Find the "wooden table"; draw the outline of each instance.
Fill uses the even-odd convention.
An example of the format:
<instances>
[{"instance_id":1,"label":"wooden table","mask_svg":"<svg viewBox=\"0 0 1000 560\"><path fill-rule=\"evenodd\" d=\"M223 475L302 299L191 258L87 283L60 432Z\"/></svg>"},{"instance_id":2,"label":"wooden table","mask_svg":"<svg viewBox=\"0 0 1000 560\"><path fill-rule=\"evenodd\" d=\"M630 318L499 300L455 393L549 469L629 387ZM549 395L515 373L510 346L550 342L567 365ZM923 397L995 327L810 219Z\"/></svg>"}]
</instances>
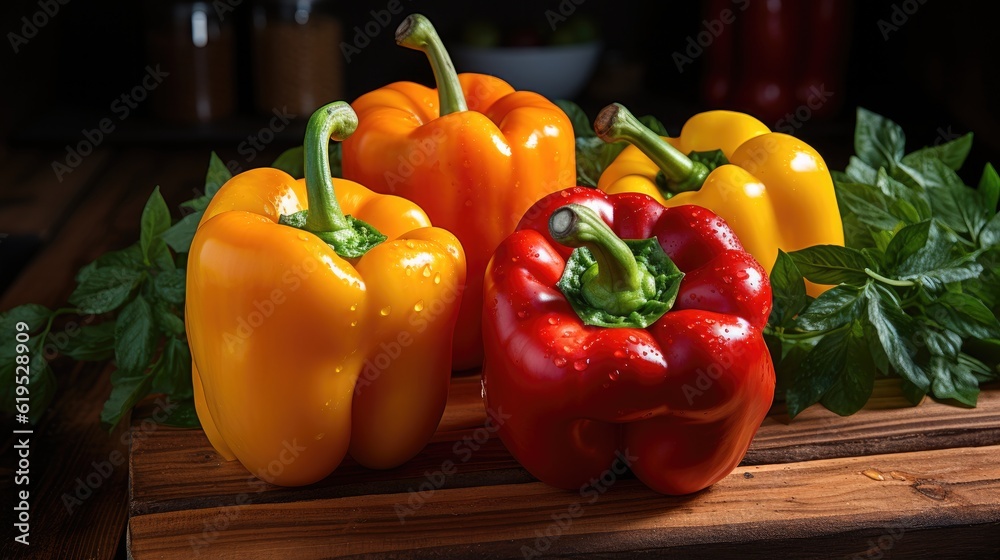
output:
<instances>
[{"instance_id":1,"label":"wooden table","mask_svg":"<svg viewBox=\"0 0 1000 560\"><path fill-rule=\"evenodd\" d=\"M844 419L815 406L790 422L779 406L767 418L742 465L719 484L692 496L673 498L653 494L628 475L613 479L597 497L555 490L533 480L485 427L477 375L456 377L444 419L431 445L414 460L390 472L368 471L348 461L331 477L308 488L284 489L257 482L238 463L221 460L200 431L144 426L139 409L131 426L132 449L122 444L123 427L110 434L99 424L99 410L109 390L109 365L79 365L60 358L53 363L61 388L50 411L35 429L32 451L32 545L29 550L4 538L1 558L109 558L131 556L135 558L327 558L337 556L517 557L599 555L603 557L754 558L1000 557L1000 386L984 390L979 408L969 410L928 401L918 407L879 409L894 397L877 395L868 410ZM136 240L139 213L152 187L158 184L172 209L201 186L208 151L176 152L166 156L150 149L94 153L62 183L53 184L49 153L7 153L0 162L0 232L12 234L5 240L35 240L41 248L0 299L0 311L28 301L58 306L70 294L74 271L97 255ZM63 504L95 473L109 472L72 511ZM0 478L4 497L11 491L12 441L5 440ZM456 452L456 442L482 440L471 453ZM456 465L454 474L437 476L448 459ZM104 470L118 452L129 462Z\"/></svg>"}]
</instances>

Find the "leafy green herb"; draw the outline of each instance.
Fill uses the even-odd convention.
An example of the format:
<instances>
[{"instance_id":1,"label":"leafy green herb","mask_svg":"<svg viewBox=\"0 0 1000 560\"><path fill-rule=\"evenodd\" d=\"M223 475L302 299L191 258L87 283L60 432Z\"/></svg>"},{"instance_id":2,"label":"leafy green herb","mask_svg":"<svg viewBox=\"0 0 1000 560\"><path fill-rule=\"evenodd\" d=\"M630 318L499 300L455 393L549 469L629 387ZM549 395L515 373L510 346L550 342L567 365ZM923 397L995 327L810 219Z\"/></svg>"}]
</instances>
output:
<instances>
[{"instance_id":1,"label":"leafy green herb","mask_svg":"<svg viewBox=\"0 0 1000 560\"><path fill-rule=\"evenodd\" d=\"M191 358L183 322L186 253L202 215L214 195L232 175L214 152L210 159L203 194L180 205L188 214L172 224L169 209L158 188L154 188L141 214L139 240L126 248L106 253L82 268L76 275L77 284L68 301L75 307L53 310L34 304L22 305L0 314L0 332L12 332L19 321L30 326L30 380L33 400L32 421L36 421L54 395L56 382L43 351L55 351L74 360L87 361L104 361L114 358L118 368L111 376L112 389L100 418L113 428L136 403L153 393L164 394L173 405L166 424L196 428L198 424L192 401ZM14 362L13 346L0 346L0 381L6 394L13 390ZM301 176L300 149L283 153L278 162L294 175ZM88 316L81 327L67 323L66 332L59 332L58 317L73 314ZM7 411L14 401L10 398L3 401Z\"/></svg>"},{"instance_id":2,"label":"leafy green herb","mask_svg":"<svg viewBox=\"0 0 1000 560\"><path fill-rule=\"evenodd\" d=\"M971 149L972 135L906 154L903 129L884 117L859 108L855 142L856 153L845 171L834 173L836 193L845 228L846 247L818 246L780 255L771 275L774 306L766 335L790 415L794 416L817 401L841 416L858 411L870 397L876 376L900 376L904 395L915 404L926 394L974 407L980 384L1000 378L1000 324L997 317L1000 292L1000 217L996 212L1000 179L992 165L986 165L976 190L965 185L957 173ZM811 302L803 297L802 278L834 286Z\"/></svg>"},{"instance_id":3,"label":"leafy green herb","mask_svg":"<svg viewBox=\"0 0 1000 560\"><path fill-rule=\"evenodd\" d=\"M198 224L204 212L212 198L225 182L232 178L232 174L218 156L213 152L210 158L208 171L206 177L203 195L181 204L181 207L192 212L161 234L162 238L175 252L184 253L188 251Z\"/></svg>"},{"instance_id":4,"label":"leafy green herb","mask_svg":"<svg viewBox=\"0 0 1000 560\"><path fill-rule=\"evenodd\" d=\"M577 184L583 186L596 187L599 179L604 170L613 162L628 145L625 141L607 143L597 137L592 125L592 121L580 107L571 101L563 100L557 100L553 102L566 113L572 123L576 142ZM649 115L638 118L642 123L661 136L668 136L667 131L663 124L654 117ZM707 155L705 158L713 161L714 155Z\"/></svg>"}]
</instances>

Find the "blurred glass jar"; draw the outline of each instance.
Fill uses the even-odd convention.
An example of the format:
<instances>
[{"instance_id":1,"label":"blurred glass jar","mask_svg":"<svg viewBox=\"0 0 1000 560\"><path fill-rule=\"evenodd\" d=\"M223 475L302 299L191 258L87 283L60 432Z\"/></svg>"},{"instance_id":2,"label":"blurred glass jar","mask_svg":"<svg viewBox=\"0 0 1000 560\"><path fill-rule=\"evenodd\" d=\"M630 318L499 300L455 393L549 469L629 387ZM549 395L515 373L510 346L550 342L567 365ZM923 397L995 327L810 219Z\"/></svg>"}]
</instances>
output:
<instances>
[{"instance_id":1,"label":"blurred glass jar","mask_svg":"<svg viewBox=\"0 0 1000 560\"><path fill-rule=\"evenodd\" d=\"M165 119L202 123L231 115L235 107L235 88L234 33L232 23L222 18L208 1L150 0L144 3L146 18L146 38L151 62L162 66L163 71L169 74L152 97L155 115Z\"/></svg>"},{"instance_id":2,"label":"blurred glass jar","mask_svg":"<svg viewBox=\"0 0 1000 560\"><path fill-rule=\"evenodd\" d=\"M339 45L342 39L342 27L333 10L333 2L326 0L256 0L253 9L255 95L257 109L264 114L284 109L298 118L308 118L318 107L343 97L343 58L340 54Z\"/></svg>"}]
</instances>

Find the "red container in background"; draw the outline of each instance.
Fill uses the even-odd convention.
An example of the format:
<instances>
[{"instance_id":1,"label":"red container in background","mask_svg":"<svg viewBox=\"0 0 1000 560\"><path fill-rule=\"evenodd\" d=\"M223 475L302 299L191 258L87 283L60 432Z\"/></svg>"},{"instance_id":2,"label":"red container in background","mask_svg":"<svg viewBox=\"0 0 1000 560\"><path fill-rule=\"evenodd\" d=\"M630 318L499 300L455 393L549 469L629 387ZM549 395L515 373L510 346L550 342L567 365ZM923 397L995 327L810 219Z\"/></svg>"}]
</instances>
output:
<instances>
[{"instance_id":1,"label":"red container in background","mask_svg":"<svg viewBox=\"0 0 1000 560\"><path fill-rule=\"evenodd\" d=\"M813 0L809 2L795 2L788 0L709 0L705 3L704 22L720 21L724 27L707 48L701 93L711 108L730 108L750 113L779 129L782 119L801 118L803 114L823 116L834 113L840 104L849 38L851 0Z\"/></svg>"},{"instance_id":2,"label":"red container in background","mask_svg":"<svg viewBox=\"0 0 1000 560\"><path fill-rule=\"evenodd\" d=\"M153 111L159 118L190 123L206 123L232 114L235 108L234 69L235 41L232 22L220 15L208 1L153 0L146 3L146 39L150 62L161 65L168 75L152 97Z\"/></svg>"}]
</instances>

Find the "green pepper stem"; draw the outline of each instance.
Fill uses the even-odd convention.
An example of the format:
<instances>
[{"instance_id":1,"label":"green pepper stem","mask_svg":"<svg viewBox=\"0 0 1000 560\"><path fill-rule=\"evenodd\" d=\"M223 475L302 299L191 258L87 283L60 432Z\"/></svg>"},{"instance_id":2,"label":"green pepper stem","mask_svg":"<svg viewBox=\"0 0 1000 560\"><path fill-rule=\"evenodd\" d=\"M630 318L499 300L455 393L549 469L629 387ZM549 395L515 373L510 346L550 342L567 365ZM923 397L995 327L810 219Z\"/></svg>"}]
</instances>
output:
<instances>
[{"instance_id":1,"label":"green pepper stem","mask_svg":"<svg viewBox=\"0 0 1000 560\"><path fill-rule=\"evenodd\" d=\"M915 282L908 280L896 280L881 275L869 268L865 268L864 270L867 275L872 278L885 284L898 287L911 287L916 285Z\"/></svg>"},{"instance_id":2,"label":"green pepper stem","mask_svg":"<svg viewBox=\"0 0 1000 560\"><path fill-rule=\"evenodd\" d=\"M594 123L594 130L599 137L607 143L624 140L634 145L658 166L668 181L667 188L672 193L696 190L701 187L710 171L704 164L692 160L664 140L643 124L623 105L614 103L601 110Z\"/></svg>"},{"instance_id":3,"label":"green pepper stem","mask_svg":"<svg viewBox=\"0 0 1000 560\"><path fill-rule=\"evenodd\" d=\"M332 182L329 155L329 140L342 141L349 137L358 127L358 117L349 104L341 100L324 106L313 113L308 122L304 139L305 153L304 170L308 201L308 213L304 229L313 232L333 232L351 228L337 200Z\"/></svg>"},{"instance_id":4,"label":"green pepper stem","mask_svg":"<svg viewBox=\"0 0 1000 560\"><path fill-rule=\"evenodd\" d=\"M644 295L644 275L630 249L611 229L594 210L578 204L568 204L556 210L549 218L549 231L554 240L564 245L575 248L586 247L594 257L597 267L595 275L585 273L583 281L583 291L588 303L611 313L626 315L641 307L647 299Z\"/></svg>"},{"instance_id":5,"label":"green pepper stem","mask_svg":"<svg viewBox=\"0 0 1000 560\"><path fill-rule=\"evenodd\" d=\"M395 39L399 45L425 53L431 65L439 93L440 116L467 110L466 100L456 71L451 59L434 27L426 17L420 14L412 14L405 18L396 30Z\"/></svg>"}]
</instances>

